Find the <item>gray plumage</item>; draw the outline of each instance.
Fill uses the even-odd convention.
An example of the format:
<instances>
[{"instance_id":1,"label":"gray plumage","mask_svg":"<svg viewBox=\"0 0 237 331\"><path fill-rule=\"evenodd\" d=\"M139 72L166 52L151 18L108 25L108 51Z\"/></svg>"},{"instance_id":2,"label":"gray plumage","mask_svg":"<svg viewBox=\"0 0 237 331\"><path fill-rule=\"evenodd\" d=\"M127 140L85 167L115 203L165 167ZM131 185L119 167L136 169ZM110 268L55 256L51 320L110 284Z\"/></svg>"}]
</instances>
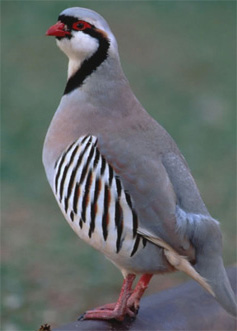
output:
<instances>
[{"instance_id":1,"label":"gray plumage","mask_svg":"<svg viewBox=\"0 0 237 331\"><path fill-rule=\"evenodd\" d=\"M180 256L184 256L193 263L194 271L207 281L214 293L218 302L231 314L236 315L236 302L223 265L221 233L218 222L211 217L204 203L186 162L172 138L143 108L132 92L128 82L124 75L120 64L116 41L108 25L102 17L90 10L79 8L71 8L64 11L62 15L85 21L93 25L97 34L109 41L109 47L105 59L84 80L82 84L63 96L51 123L46 137L43 152L43 161L49 183L55 193L56 164L71 144L84 136L91 136L96 144L94 148L100 158L105 160L108 168L112 167L114 175L110 190L112 195L110 206L118 200L123 214L128 213L129 203L117 196L115 181L117 177L122 188L122 194L128 194L138 219L137 236L133 237L131 227L126 229L126 219L122 219L123 225L121 243L122 247L121 252L115 252L103 237L97 225L94 236L89 237L78 224L81 216L80 211L74 217L79 217L72 221L64 209L64 205L58 201L67 220L77 234L93 246L100 250L118 266L125 275L131 272L135 274L169 272L175 269L165 253L164 247L159 242L159 238ZM98 40L84 31L72 31L72 39L63 38L56 41L69 58L68 82L80 68L86 59L95 55L98 48ZM140 243L136 253L131 257L131 248L138 236L147 240L145 247ZM88 165L92 172L90 186L95 191L96 179L99 175L99 170L94 170ZM69 165L69 153L68 161L64 161L65 177L73 171L73 165ZM75 193L77 178L75 174L75 180L62 188L67 193L69 184L71 191ZM101 183L104 191L110 174L103 176ZM73 202L71 197L68 208L73 212ZM129 239L131 243L129 250L124 242ZM92 192L89 203L93 204ZM55 194L57 201L60 198Z\"/></svg>"}]
</instances>

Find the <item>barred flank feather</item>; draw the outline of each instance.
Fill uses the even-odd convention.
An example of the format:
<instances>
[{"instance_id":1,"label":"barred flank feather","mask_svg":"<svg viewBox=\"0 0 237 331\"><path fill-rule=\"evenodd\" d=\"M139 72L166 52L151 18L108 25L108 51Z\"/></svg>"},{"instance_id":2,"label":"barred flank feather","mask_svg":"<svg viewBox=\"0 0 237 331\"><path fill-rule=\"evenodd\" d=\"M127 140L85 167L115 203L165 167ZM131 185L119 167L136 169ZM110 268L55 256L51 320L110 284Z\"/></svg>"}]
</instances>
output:
<instances>
[{"instance_id":1,"label":"barred flank feather","mask_svg":"<svg viewBox=\"0 0 237 331\"><path fill-rule=\"evenodd\" d=\"M97 147L97 138L93 136L83 136L69 146L57 161L55 165L54 188L54 193L59 204L67 220L77 234L83 239L98 249L104 251L113 252L117 254L124 249L124 240L126 236L126 256L131 257L140 249L145 247L144 240L140 241L141 236L137 234L138 222L137 215L133 207L131 196L124 189L119 177L105 159L100 153Z\"/></svg>"}]
</instances>

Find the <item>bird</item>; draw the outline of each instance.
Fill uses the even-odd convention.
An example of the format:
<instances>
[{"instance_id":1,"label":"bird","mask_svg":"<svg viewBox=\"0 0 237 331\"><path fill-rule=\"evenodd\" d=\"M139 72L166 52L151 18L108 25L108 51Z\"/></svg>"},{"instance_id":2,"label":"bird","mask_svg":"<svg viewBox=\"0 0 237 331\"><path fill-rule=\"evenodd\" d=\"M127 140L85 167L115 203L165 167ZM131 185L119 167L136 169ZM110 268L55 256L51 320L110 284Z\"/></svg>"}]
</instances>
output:
<instances>
[{"instance_id":1,"label":"bird","mask_svg":"<svg viewBox=\"0 0 237 331\"><path fill-rule=\"evenodd\" d=\"M117 42L106 20L99 14L91 9L76 7L72 7L61 12L56 23L47 30L46 35L55 37L57 45L69 58L66 86L61 100L48 129L43 146L43 163L47 178L59 206L69 225L81 239L102 253L121 271L124 280L117 302L107 304L84 312L83 319L115 320L123 321L126 316L134 318L138 312L141 299L153 275L183 271L196 281L211 294L230 315L237 315L236 301L224 267L222 255L222 236L219 222L210 215L205 205L185 159L174 141L166 130L148 114L134 94L121 66ZM137 284L133 287L136 276L140 277Z\"/></svg>"}]
</instances>

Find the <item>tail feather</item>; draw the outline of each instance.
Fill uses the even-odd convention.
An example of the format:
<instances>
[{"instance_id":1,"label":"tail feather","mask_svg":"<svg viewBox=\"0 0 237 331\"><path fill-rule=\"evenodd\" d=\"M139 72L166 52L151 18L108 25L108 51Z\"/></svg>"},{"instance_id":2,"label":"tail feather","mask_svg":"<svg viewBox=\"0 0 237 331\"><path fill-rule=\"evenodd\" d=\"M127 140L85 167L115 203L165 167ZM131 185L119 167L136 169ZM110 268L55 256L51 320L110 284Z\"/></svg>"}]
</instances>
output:
<instances>
[{"instance_id":1,"label":"tail feather","mask_svg":"<svg viewBox=\"0 0 237 331\"><path fill-rule=\"evenodd\" d=\"M207 246L211 243L208 240L206 245L200 247L196 246L196 263L193 267L186 257L180 255L168 244L160 238L153 235L145 230L139 228L139 233L152 243L163 248L164 249L164 253L169 263L177 270L183 271L195 280L215 298L223 308L233 316L237 316L237 306L235 296L232 289L224 267L222 258L218 249L212 250Z\"/></svg>"},{"instance_id":2,"label":"tail feather","mask_svg":"<svg viewBox=\"0 0 237 331\"><path fill-rule=\"evenodd\" d=\"M205 278L200 275L192 266L189 261L185 257L178 254L170 245L165 242L160 238L156 237L149 237L151 236L145 238L149 239L148 240L161 247L164 248L164 253L169 263L177 270L185 272L188 275L196 281L206 290L213 296L215 297L215 293L213 291L211 287L207 282Z\"/></svg>"},{"instance_id":3,"label":"tail feather","mask_svg":"<svg viewBox=\"0 0 237 331\"><path fill-rule=\"evenodd\" d=\"M196 281L206 290L213 296L215 297L215 294L211 287L208 283L206 279L199 274L192 266L188 260L186 258L179 255L175 252L165 249L164 252L165 255L170 264L174 266L177 270L185 272L188 275Z\"/></svg>"},{"instance_id":4,"label":"tail feather","mask_svg":"<svg viewBox=\"0 0 237 331\"><path fill-rule=\"evenodd\" d=\"M232 289L227 275L225 270L221 256L214 256L210 259L207 260L206 256L201 255L201 257L197 251L197 262L195 268L197 272L207 279L213 290L215 294L216 299L224 309L232 315L237 317L237 307L235 295Z\"/></svg>"}]
</instances>

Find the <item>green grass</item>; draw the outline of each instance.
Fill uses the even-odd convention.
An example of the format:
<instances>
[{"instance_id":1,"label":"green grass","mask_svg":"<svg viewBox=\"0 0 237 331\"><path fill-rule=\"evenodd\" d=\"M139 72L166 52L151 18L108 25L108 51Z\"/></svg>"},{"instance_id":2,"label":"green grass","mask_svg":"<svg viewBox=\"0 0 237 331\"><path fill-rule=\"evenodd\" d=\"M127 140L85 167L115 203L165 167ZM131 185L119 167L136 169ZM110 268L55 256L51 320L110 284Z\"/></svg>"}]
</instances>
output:
<instances>
[{"instance_id":1,"label":"green grass","mask_svg":"<svg viewBox=\"0 0 237 331\"><path fill-rule=\"evenodd\" d=\"M118 40L122 65L136 95L144 106L169 132L175 139L188 162L211 214L220 221L223 232L225 265L236 262L235 151L235 112L236 68L235 3L212 1L207 2L111 1L1 1L2 41L2 72L1 76L2 90L2 229L2 331L35 330L43 323L58 325L72 321L87 308L116 300L122 279L118 270L101 255L78 239L63 219L47 183L41 160L42 144L50 121L61 97L65 84L67 59L57 48L53 39L43 37L47 28L56 22L58 14L67 7L76 6L88 7L97 11L107 19ZM155 277L148 292L168 287L187 279L180 274L173 276Z\"/></svg>"}]
</instances>

